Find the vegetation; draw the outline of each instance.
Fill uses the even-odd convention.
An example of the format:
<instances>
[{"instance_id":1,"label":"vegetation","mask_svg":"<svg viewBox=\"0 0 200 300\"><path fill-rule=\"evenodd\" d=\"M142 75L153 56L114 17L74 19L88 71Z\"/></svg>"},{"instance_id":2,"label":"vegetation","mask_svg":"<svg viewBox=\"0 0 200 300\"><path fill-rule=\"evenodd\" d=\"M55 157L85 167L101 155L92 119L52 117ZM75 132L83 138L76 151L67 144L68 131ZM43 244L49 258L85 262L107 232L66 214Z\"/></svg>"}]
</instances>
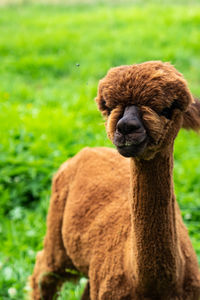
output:
<instances>
[{"instance_id":1,"label":"vegetation","mask_svg":"<svg viewBox=\"0 0 200 300\"><path fill-rule=\"evenodd\" d=\"M200 62L199 58L200 46L200 11L197 5L177 4L143 4L124 5L118 4L68 5L36 5L32 4L0 7L0 54L1 58L0 71L1 78L0 95L0 124L1 128L0 149L0 239L1 243L0 262L0 299L24 299L28 292L27 279L33 269L36 252L42 248L42 243L45 232L45 222L50 194L51 178L61 163L78 152L83 146L112 146L106 137L103 122L94 102L98 81L110 67L125 64L137 63L148 60L162 60L172 62L185 76L194 95L200 95ZM181 131L175 147L175 170L174 174L176 194L194 246L200 261L200 249L199 245L200 235L200 138L196 133ZM60 299L78 299L84 284L83 279L78 288L69 283L63 290Z\"/></svg>"}]
</instances>

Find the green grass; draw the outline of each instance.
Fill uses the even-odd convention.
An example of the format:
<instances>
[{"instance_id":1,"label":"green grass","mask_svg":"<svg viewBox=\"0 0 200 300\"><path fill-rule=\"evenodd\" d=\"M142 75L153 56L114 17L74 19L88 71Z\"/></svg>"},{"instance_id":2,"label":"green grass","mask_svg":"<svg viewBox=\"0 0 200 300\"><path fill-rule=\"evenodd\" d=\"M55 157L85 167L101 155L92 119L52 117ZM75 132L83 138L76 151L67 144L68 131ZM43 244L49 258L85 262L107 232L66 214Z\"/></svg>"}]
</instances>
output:
<instances>
[{"instance_id":1,"label":"green grass","mask_svg":"<svg viewBox=\"0 0 200 300\"><path fill-rule=\"evenodd\" d=\"M0 299L23 299L27 292L26 282L33 269L36 252L42 248L42 243L45 232L45 222L50 193L50 187L52 175L63 161L77 153L83 146L112 146L106 136L103 122L93 100L96 94L98 80L113 66L136 63L148 60L162 60L172 62L185 76L194 95L200 95L200 62L199 58L200 48L200 11L198 5L177 4L161 5L158 0L157 5L111 5L102 4L96 5L57 5L53 6L31 5L0 7L0 55L1 59L0 70L1 79L0 92L0 119L1 123L0 154L0 215L1 219L0 230L1 251L0 256ZM176 194L195 249L200 260L200 166L199 162L200 152L200 137L193 133L182 131L176 141L175 154L175 169L174 173ZM83 280L77 289L70 284L62 291L61 299L78 299L84 284Z\"/></svg>"}]
</instances>

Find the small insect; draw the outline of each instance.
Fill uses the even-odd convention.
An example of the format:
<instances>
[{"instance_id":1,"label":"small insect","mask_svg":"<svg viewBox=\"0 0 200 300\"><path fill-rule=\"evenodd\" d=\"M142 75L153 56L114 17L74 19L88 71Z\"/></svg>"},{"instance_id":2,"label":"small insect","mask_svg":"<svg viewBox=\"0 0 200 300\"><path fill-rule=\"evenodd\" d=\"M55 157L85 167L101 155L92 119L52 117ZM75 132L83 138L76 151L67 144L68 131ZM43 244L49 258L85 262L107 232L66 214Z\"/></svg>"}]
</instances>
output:
<instances>
[{"instance_id":1,"label":"small insect","mask_svg":"<svg viewBox=\"0 0 200 300\"><path fill-rule=\"evenodd\" d=\"M81 65L78 63L76 63L76 67L79 67Z\"/></svg>"}]
</instances>

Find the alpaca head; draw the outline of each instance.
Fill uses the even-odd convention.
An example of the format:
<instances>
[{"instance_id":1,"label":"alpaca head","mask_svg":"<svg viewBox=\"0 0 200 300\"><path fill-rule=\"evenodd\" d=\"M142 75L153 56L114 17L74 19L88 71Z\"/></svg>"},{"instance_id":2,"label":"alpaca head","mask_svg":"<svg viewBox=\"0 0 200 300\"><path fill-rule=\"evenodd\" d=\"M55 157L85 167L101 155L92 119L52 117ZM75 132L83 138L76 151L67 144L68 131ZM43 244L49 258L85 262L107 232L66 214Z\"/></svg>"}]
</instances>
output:
<instances>
[{"instance_id":1,"label":"alpaca head","mask_svg":"<svg viewBox=\"0 0 200 300\"><path fill-rule=\"evenodd\" d=\"M150 159L154 157L157 152L164 151L172 144L179 130L182 126L184 113L193 102L193 98L183 77L172 65L158 61L152 61L141 64L112 68L108 73L99 83L98 94L96 100L99 108L106 119L106 128L108 136L121 154L127 157L136 157L146 159Z\"/></svg>"}]
</instances>

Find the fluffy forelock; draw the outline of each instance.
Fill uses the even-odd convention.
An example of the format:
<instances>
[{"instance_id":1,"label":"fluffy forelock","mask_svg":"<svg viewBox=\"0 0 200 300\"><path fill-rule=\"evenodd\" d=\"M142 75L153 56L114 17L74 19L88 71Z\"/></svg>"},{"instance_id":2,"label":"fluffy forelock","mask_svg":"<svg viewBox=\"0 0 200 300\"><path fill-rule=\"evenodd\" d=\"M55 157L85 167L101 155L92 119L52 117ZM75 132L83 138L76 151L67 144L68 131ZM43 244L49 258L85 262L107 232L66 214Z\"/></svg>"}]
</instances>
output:
<instances>
[{"instance_id":1,"label":"fluffy forelock","mask_svg":"<svg viewBox=\"0 0 200 300\"><path fill-rule=\"evenodd\" d=\"M176 105L180 110L185 111L193 99L186 82L181 73L180 73L169 63L164 63L160 61L152 61L133 65L116 67L109 70L106 76L99 82L98 93L96 100L99 107L103 114L107 115L109 110L111 110L119 105L125 106L130 105L136 105L140 106L144 105L152 107L156 112L164 108L162 107L169 106L176 101Z\"/></svg>"}]
</instances>

